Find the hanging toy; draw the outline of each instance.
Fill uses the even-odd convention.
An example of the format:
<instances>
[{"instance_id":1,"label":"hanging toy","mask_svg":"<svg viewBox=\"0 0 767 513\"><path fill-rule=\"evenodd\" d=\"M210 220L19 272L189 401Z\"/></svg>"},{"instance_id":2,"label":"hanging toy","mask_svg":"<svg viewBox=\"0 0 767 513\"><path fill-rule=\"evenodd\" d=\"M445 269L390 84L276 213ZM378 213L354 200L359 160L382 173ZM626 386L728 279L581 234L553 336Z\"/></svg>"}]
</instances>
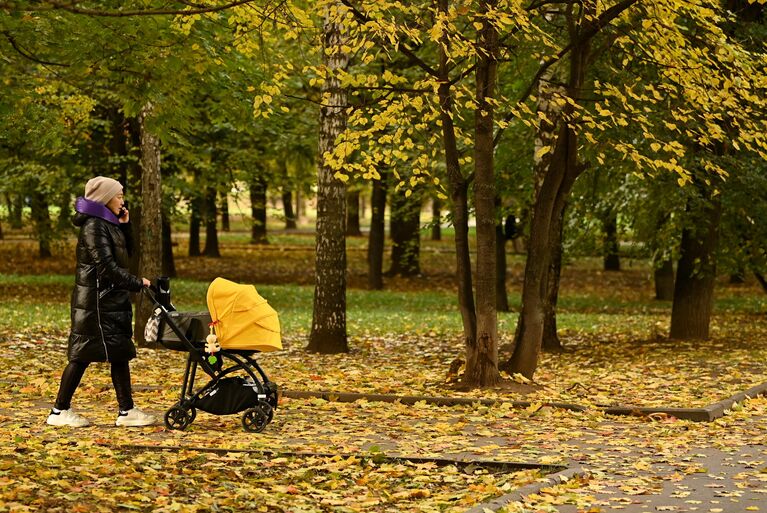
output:
<instances>
[{"instance_id":1,"label":"hanging toy","mask_svg":"<svg viewBox=\"0 0 767 513\"><path fill-rule=\"evenodd\" d=\"M221 347L219 343L216 335L214 331L214 327L217 322L213 322L209 323L210 333L206 337L206 341L205 352L209 354L207 358L209 364L214 365L218 362L218 357L214 354L221 350Z\"/></svg>"}]
</instances>

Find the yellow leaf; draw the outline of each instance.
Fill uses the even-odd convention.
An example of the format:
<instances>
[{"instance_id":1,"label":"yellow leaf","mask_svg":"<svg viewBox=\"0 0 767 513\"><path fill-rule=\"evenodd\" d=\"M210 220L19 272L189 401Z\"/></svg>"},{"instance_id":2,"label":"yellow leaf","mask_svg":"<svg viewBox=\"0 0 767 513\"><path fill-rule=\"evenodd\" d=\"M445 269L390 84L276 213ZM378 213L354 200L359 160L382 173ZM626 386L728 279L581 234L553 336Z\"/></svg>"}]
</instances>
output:
<instances>
[{"instance_id":1,"label":"yellow leaf","mask_svg":"<svg viewBox=\"0 0 767 513\"><path fill-rule=\"evenodd\" d=\"M551 146L549 145L545 145L547 146L543 146L537 150L536 149L535 155L535 159L539 159L544 155L550 152L551 150Z\"/></svg>"}]
</instances>

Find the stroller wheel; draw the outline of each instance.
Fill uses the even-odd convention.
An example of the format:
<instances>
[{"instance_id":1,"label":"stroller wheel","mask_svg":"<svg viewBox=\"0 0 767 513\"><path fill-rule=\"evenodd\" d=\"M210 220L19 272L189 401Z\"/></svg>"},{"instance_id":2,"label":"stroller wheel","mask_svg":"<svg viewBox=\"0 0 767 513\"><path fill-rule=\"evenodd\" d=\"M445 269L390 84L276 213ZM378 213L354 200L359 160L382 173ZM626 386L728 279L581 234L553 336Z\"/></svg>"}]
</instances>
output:
<instances>
[{"instance_id":1,"label":"stroller wheel","mask_svg":"<svg viewBox=\"0 0 767 513\"><path fill-rule=\"evenodd\" d=\"M190 407L192 408L189 408L188 413L190 417L189 422L189 424L193 423L196 418L196 410L194 407Z\"/></svg>"},{"instance_id":2,"label":"stroller wheel","mask_svg":"<svg viewBox=\"0 0 767 513\"><path fill-rule=\"evenodd\" d=\"M272 419L273 417L273 412L271 406L264 401L259 401L255 407L245 410L242 418L242 422L244 430L250 432L262 432Z\"/></svg>"},{"instance_id":3,"label":"stroller wheel","mask_svg":"<svg viewBox=\"0 0 767 513\"><path fill-rule=\"evenodd\" d=\"M164 420L165 425L168 429L175 430L183 430L190 425L194 418L194 414L191 414L182 408L173 406L165 413Z\"/></svg>"}]
</instances>

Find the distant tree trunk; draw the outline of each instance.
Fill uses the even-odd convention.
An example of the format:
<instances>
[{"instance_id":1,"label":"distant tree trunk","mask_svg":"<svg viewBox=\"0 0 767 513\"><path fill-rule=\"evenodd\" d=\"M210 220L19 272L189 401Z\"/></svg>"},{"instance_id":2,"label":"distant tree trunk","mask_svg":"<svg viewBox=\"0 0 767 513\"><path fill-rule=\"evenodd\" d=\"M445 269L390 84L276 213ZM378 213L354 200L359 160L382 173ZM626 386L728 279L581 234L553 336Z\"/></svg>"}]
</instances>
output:
<instances>
[{"instance_id":1,"label":"distant tree trunk","mask_svg":"<svg viewBox=\"0 0 767 513\"><path fill-rule=\"evenodd\" d=\"M710 205L705 208L694 228L687 228L683 230L680 248L680 257L677 268L671 319L670 337L674 339L708 339L710 320L712 310L716 265L715 255L718 243L719 225L721 214L721 204L718 198L710 199Z\"/></svg>"},{"instance_id":2,"label":"distant tree trunk","mask_svg":"<svg viewBox=\"0 0 767 513\"><path fill-rule=\"evenodd\" d=\"M162 275L172 278L176 277L175 261L174 260L172 240L172 228L170 218L163 208L162 217Z\"/></svg>"},{"instance_id":3,"label":"distant tree trunk","mask_svg":"<svg viewBox=\"0 0 767 513\"><path fill-rule=\"evenodd\" d=\"M141 219L141 240L139 264L139 276L145 277L151 280L160 275L162 270L162 225L161 202L161 167L160 140L147 129L146 123L152 112L152 104L147 104L142 109L139 115L139 121L141 140L141 196L142 200ZM149 301L140 301L137 303L134 335L139 345L144 345L144 328L153 308Z\"/></svg>"},{"instance_id":4,"label":"distant tree trunk","mask_svg":"<svg viewBox=\"0 0 767 513\"><path fill-rule=\"evenodd\" d=\"M31 192L31 214L39 245L39 258L48 258L52 256L51 249L52 228L50 220L49 207L46 194L37 191Z\"/></svg>"},{"instance_id":5,"label":"distant tree trunk","mask_svg":"<svg viewBox=\"0 0 767 513\"><path fill-rule=\"evenodd\" d=\"M57 218L56 229L57 231L68 230L72 225L72 201L69 192L65 192L59 196L59 213Z\"/></svg>"},{"instance_id":6,"label":"distant tree trunk","mask_svg":"<svg viewBox=\"0 0 767 513\"><path fill-rule=\"evenodd\" d=\"M359 207L360 201L360 192L358 189L354 190L347 190L346 195L346 236L360 236L362 235L360 227L360 211Z\"/></svg>"},{"instance_id":7,"label":"distant tree trunk","mask_svg":"<svg viewBox=\"0 0 767 513\"><path fill-rule=\"evenodd\" d=\"M195 193L190 202L190 214L189 237L189 242L188 255L191 257L196 257L201 256L200 243L200 231L202 220L203 200L199 193Z\"/></svg>"},{"instance_id":8,"label":"distant tree trunk","mask_svg":"<svg viewBox=\"0 0 767 513\"><path fill-rule=\"evenodd\" d=\"M741 284L745 283L745 271L741 266L737 271L730 274L729 283L732 284Z\"/></svg>"},{"instance_id":9,"label":"distant tree trunk","mask_svg":"<svg viewBox=\"0 0 767 513\"><path fill-rule=\"evenodd\" d=\"M497 268L496 273L496 310L502 312L509 312L510 310L506 285L507 272L506 271L507 262L506 257L506 240L502 224L496 224L496 264Z\"/></svg>"},{"instance_id":10,"label":"distant tree trunk","mask_svg":"<svg viewBox=\"0 0 767 513\"><path fill-rule=\"evenodd\" d=\"M136 158L128 159L125 167L126 177L126 186L129 184L136 189L135 197L136 201L130 206L130 216L131 232L133 239L133 250L130 257L129 268L130 272L135 275L139 275L142 241L142 205L143 201L141 197L143 168L142 167L142 146L141 141L142 131L139 118L135 116L124 121L128 133L125 138L126 146L126 155Z\"/></svg>"},{"instance_id":11,"label":"distant tree trunk","mask_svg":"<svg viewBox=\"0 0 767 513\"><path fill-rule=\"evenodd\" d=\"M213 257L217 258L221 256L218 243L217 220L217 206L216 204L217 192L215 187L207 186L204 199L204 213L206 233L206 239L203 251L203 256Z\"/></svg>"},{"instance_id":12,"label":"distant tree trunk","mask_svg":"<svg viewBox=\"0 0 767 513\"><path fill-rule=\"evenodd\" d=\"M655 300L669 301L673 300L674 290L674 270L671 258L665 258L659 263L656 261L654 265Z\"/></svg>"},{"instance_id":13,"label":"distant tree trunk","mask_svg":"<svg viewBox=\"0 0 767 513\"><path fill-rule=\"evenodd\" d=\"M346 203L344 183L335 177L335 171L323 161L325 153L334 151L336 137L345 130L347 118L347 91L341 85L336 73L347 68L350 56L342 49L345 38L342 33L343 23L341 19L337 19L330 8L326 7L323 26L323 63L328 72L322 87L323 104L320 109L319 156L317 202L315 269L315 284L312 326L307 350L322 353L333 353L348 352L346 321L346 250L345 239Z\"/></svg>"},{"instance_id":14,"label":"distant tree trunk","mask_svg":"<svg viewBox=\"0 0 767 513\"><path fill-rule=\"evenodd\" d=\"M415 276L420 274L420 217L421 203L417 193L407 198L402 194L394 194L391 199L390 218L390 234L392 242L391 257L391 265L386 275Z\"/></svg>"},{"instance_id":15,"label":"distant tree trunk","mask_svg":"<svg viewBox=\"0 0 767 513\"><path fill-rule=\"evenodd\" d=\"M282 195L282 201L286 225L285 226L286 229L297 229L296 216L293 210L292 197L292 192L288 189L284 189Z\"/></svg>"},{"instance_id":16,"label":"distant tree trunk","mask_svg":"<svg viewBox=\"0 0 767 513\"><path fill-rule=\"evenodd\" d=\"M374 180L373 185L371 201L371 221L368 246L368 287L372 290L379 290L383 288L383 259L385 243L385 214L387 186L386 185L386 174L382 172L379 180Z\"/></svg>"},{"instance_id":17,"label":"distant tree trunk","mask_svg":"<svg viewBox=\"0 0 767 513\"><path fill-rule=\"evenodd\" d=\"M222 192L221 197L221 209L222 227L222 231L227 232L231 232L230 225L230 221L228 201L228 195Z\"/></svg>"},{"instance_id":18,"label":"distant tree trunk","mask_svg":"<svg viewBox=\"0 0 767 513\"><path fill-rule=\"evenodd\" d=\"M250 244L268 244L267 233L267 184L265 179L259 176L252 179L250 185L250 189L251 211L253 220Z\"/></svg>"},{"instance_id":19,"label":"distant tree trunk","mask_svg":"<svg viewBox=\"0 0 767 513\"><path fill-rule=\"evenodd\" d=\"M4 240L4 234L2 226L2 222L0 222L0 240Z\"/></svg>"},{"instance_id":20,"label":"distant tree trunk","mask_svg":"<svg viewBox=\"0 0 767 513\"><path fill-rule=\"evenodd\" d=\"M439 198L435 197L432 200L432 215L431 238L432 241L441 241L441 202Z\"/></svg>"},{"instance_id":21,"label":"distant tree trunk","mask_svg":"<svg viewBox=\"0 0 767 513\"><path fill-rule=\"evenodd\" d=\"M602 218L603 228L603 245L604 267L604 271L620 271L619 244L617 233L617 215L613 212L609 212Z\"/></svg>"},{"instance_id":22,"label":"distant tree trunk","mask_svg":"<svg viewBox=\"0 0 767 513\"><path fill-rule=\"evenodd\" d=\"M12 195L6 192L5 196L9 214L9 224L12 229L17 230L23 227L22 213L23 211L23 198L22 194Z\"/></svg>"}]
</instances>

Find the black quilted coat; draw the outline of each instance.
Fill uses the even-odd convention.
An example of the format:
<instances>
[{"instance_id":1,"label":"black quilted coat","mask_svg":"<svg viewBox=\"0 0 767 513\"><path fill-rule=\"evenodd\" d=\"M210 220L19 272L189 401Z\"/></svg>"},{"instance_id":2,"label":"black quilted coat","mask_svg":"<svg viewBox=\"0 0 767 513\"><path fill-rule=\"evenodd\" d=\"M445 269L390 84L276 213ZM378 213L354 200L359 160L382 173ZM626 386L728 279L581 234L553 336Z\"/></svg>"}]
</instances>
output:
<instances>
[{"instance_id":1,"label":"black quilted coat","mask_svg":"<svg viewBox=\"0 0 767 513\"><path fill-rule=\"evenodd\" d=\"M76 250L77 264L74 289L71 300L71 328L68 347L68 357L70 361L94 362L130 360L136 356L136 350L132 340L132 312L129 292L139 292L142 287L142 280L128 272L128 224L116 225L98 217L77 213L74 219L74 224L81 227Z\"/></svg>"}]
</instances>

